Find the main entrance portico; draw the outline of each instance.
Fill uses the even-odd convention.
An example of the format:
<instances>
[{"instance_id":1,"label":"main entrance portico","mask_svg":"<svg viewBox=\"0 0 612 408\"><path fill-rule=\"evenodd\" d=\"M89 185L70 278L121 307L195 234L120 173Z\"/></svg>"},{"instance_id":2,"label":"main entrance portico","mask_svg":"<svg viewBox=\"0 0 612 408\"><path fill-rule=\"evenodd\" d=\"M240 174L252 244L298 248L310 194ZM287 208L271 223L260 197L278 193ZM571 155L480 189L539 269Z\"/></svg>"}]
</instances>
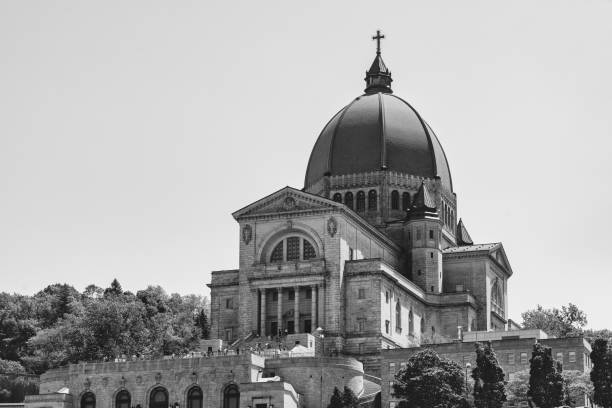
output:
<instances>
[{"instance_id":1,"label":"main entrance portico","mask_svg":"<svg viewBox=\"0 0 612 408\"><path fill-rule=\"evenodd\" d=\"M319 298L324 288L318 284L303 286L282 286L274 288L258 288L258 318L257 327L259 335L268 336L273 336L306 332L311 332L316 328L319 321Z\"/></svg>"}]
</instances>

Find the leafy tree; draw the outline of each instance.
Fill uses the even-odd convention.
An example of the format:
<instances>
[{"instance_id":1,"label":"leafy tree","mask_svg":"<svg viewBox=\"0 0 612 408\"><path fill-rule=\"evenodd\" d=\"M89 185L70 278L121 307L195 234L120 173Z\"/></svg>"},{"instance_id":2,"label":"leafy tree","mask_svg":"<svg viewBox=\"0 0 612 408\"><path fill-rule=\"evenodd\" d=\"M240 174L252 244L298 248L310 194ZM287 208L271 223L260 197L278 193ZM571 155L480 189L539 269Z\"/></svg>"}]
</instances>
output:
<instances>
[{"instance_id":1,"label":"leafy tree","mask_svg":"<svg viewBox=\"0 0 612 408\"><path fill-rule=\"evenodd\" d=\"M327 408L344 408L343 394L342 393L337 387L334 387L333 393L330 399L330 403L328 404Z\"/></svg>"},{"instance_id":2,"label":"leafy tree","mask_svg":"<svg viewBox=\"0 0 612 408\"><path fill-rule=\"evenodd\" d=\"M590 379L589 373L577 370L568 370L561 373L563 378L564 388L564 404L571 407L584 406L585 404L584 397L588 396L592 398L593 390L593 385Z\"/></svg>"},{"instance_id":3,"label":"leafy tree","mask_svg":"<svg viewBox=\"0 0 612 408\"><path fill-rule=\"evenodd\" d=\"M564 393L563 387L562 368L561 364L553 359L551 348L538 343L533 345L532 357L530 360L530 374L528 395L539 408L552 408L562 405Z\"/></svg>"},{"instance_id":4,"label":"leafy tree","mask_svg":"<svg viewBox=\"0 0 612 408\"><path fill-rule=\"evenodd\" d=\"M357 397L354 393L349 387L345 386L342 398L344 408L359 408L359 402Z\"/></svg>"},{"instance_id":5,"label":"leafy tree","mask_svg":"<svg viewBox=\"0 0 612 408\"><path fill-rule=\"evenodd\" d=\"M607 339L599 338L594 341L590 356L593 366L590 375L594 390L593 399L596 404L606 408L612 408L612 353L610 350Z\"/></svg>"},{"instance_id":6,"label":"leafy tree","mask_svg":"<svg viewBox=\"0 0 612 408\"><path fill-rule=\"evenodd\" d=\"M91 284L87 286L83 292L83 297L90 299L96 299L100 297L104 294L104 289L100 287L93 284Z\"/></svg>"},{"instance_id":7,"label":"leafy tree","mask_svg":"<svg viewBox=\"0 0 612 408\"><path fill-rule=\"evenodd\" d=\"M601 338L609 340L608 341L608 342L612 341L612 331L608 329L592 330L594 329L586 329L583 334L585 339L592 345L597 338Z\"/></svg>"},{"instance_id":8,"label":"leafy tree","mask_svg":"<svg viewBox=\"0 0 612 408\"><path fill-rule=\"evenodd\" d=\"M204 339L208 339L210 335L210 326L208 322L208 318L206 313L205 312L203 308L197 315L196 319L195 320L195 325L200 329L201 333L201 337Z\"/></svg>"},{"instance_id":9,"label":"leafy tree","mask_svg":"<svg viewBox=\"0 0 612 408\"><path fill-rule=\"evenodd\" d=\"M453 407L465 404L465 400L462 395L464 388L464 382L465 378L461 367L453 361L439 356L434 350L425 349L410 357L405 368L399 371L395 376L396 380L393 385L393 392L396 397L404 399L409 406L416 406L420 408Z\"/></svg>"},{"instance_id":10,"label":"leafy tree","mask_svg":"<svg viewBox=\"0 0 612 408\"><path fill-rule=\"evenodd\" d=\"M104 294L104 296L118 296L122 294L123 294L123 290L118 280L115 277L111 283L110 287L105 289Z\"/></svg>"},{"instance_id":11,"label":"leafy tree","mask_svg":"<svg viewBox=\"0 0 612 408\"><path fill-rule=\"evenodd\" d=\"M586 314L575 305L570 303L566 306L562 306L561 309L554 308L550 309L544 309L541 305L537 305L536 309L529 310L521 314L523 321L522 325L526 329L540 329L550 335L557 337L567 337L576 336L582 333L582 329L587 323L587 319Z\"/></svg>"},{"instance_id":12,"label":"leafy tree","mask_svg":"<svg viewBox=\"0 0 612 408\"><path fill-rule=\"evenodd\" d=\"M474 403L477 408L501 408L506 400L505 379L504 371L499 364L494 351L491 346L490 342L486 342L483 347L481 343L476 343L476 366L472 371L472 377L474 380Z\"/></svg>"},{"instance_id":13,"label":"leafy tree","mask_svg":"<svg viewBox=\"0 0 612 408\"><path fill-rule=\"evenodd\" d=\"M507 401L513 405L519 405L524 402L528 402L529 381L530 375L529 370L523 370L511 374L509 380L506 385L507 395Z\"/></svg>"}]
</instances>

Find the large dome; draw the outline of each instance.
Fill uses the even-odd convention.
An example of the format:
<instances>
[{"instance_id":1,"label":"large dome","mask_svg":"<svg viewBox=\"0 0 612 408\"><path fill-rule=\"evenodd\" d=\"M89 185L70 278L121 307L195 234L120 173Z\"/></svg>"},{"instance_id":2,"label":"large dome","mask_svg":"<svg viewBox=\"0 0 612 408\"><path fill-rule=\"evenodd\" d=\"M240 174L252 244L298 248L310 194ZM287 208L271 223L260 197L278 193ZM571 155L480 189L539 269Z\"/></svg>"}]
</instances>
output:
<instances>
[{"instance_id":1,"label":"large dome","mask_svg":"<svg viewBox=\"0 0 612 408\"><path fill-rule=\"evenodd\" d=\"M452 179L445 154L436 136L432 130L411 105L402 99L390 93L390 89L377 92L369 92L366 88L366 94L358 97L337 113L326 125L319 136L310 157L305 179L305 188L315 184L325 175L335 176L384 170L429 178L440 177L442 186L452 193Z\"/></svg>"}]
</instances>

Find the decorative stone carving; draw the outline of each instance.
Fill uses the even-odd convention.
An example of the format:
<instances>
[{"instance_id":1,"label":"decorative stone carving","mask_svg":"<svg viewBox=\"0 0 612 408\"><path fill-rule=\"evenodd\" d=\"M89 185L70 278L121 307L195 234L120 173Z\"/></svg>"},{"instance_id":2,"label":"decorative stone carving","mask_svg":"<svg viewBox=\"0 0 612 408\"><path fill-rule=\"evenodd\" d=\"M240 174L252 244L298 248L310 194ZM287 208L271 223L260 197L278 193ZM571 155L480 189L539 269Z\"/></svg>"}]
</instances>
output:
<instances>
[{"instance_id":1,"label":"decorative stone carving","mask_svg":"<svg viewBox=\"0 0 612 408\"><path fill-rule=\"evenodd\" d=\"M126 380L124 376L122 376L119 382L120 382L120 386L123 388L125 388L127 380Z\"/></svg>"},{"instance_id":2,"label":"decorative stone carving","mask_svg":"<svg viewBox=\"0 0 612 408\"><path fill-rule=\"evenodd\" d=\"M102 383L104 387L108 386L109 379L108 377L104 377Z\"/></svg>"},{"instance_id":3,"label":"decorative stone carving","mask_svg":"<svg viewBox=\"0 0 612 408\"><path fill-rule=\"evenodd\" d=\"M162 378L162 374L158 372L155 376L155 380L157 384L161 383Z\"/></svg>"},{"instance_id":4,"label":"decorative stone carving","mask_svg":"<svg viewBox=\"0 0 612 408\"><path fill-rule=\"evenodd\" d=\"M252 229L251 225L247 224L243 227L242 232L242 236L243 242L247 245L249 244L252 239Z\"/></svg>"},{"instance_id":5,"label":"decorative stone carving","mask_svg":"<svg viewBox=\"0 0 612 408\"><path fill-rule=\"evenodd\" d=\"M327 230L330 236L333 238L337 231L337 222L335 218L334 217L330 217L327 222Z\"/></svg>"},{"instance_id":6,"label":"decorative stone carving","mask_svg":"<svg viewBox=\"0 0 612 408\"><path fill-rule=\"evenodd\" d=\"M137 376L136 378L136 382L138 385L142 384L142 376Z\"/></svg>"},{"instance_id":7,"label":"decorative stone carving","mask_svg":"<svg viewBox=\"0 0 612 408\"><path fill-rule=\"evenodd\" d=\"M191 375L191 377L192 383L197 384L198 380L198 377L196 372L193 372Z\"/></svg>"},{"instance_id":8,"label":"decorative stone carving","mask_svg":"<svg viewBox=\"0 0 612 408\"><path fill-rule=\"evenodd\" d=\"M291 210L295 208L296 204L296 202L294 198L290 196L289 196L287 197L286 197L283 203L283 208L286 210Z\"/></svg>"},{"instance_id":9,"label":"decorative stone carving","mask_svg":"<svg viewBox=\"0 0 612 408\"><path fill-rule=\"evenodd\" d=\"M85 389L88 390L90 389L91 385L91 380L88 378L86 378L85 382L83 384Z\"/></svg>"}]
</instances>

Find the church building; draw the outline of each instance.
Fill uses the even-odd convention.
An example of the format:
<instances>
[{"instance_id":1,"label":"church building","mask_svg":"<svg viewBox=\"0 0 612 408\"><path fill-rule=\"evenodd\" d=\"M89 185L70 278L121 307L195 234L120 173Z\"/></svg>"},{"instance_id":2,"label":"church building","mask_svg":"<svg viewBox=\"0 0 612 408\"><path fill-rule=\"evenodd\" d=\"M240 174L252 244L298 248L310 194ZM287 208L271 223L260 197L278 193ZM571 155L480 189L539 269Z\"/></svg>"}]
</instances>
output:
<instances>
[{"instance_id":1,"label":"church building","mask_svg":"<svg viewBox=\"0 0 612 408\"><path fill-rule=\"evenodd\" d=\"M157 360L125 359L119 361L75 364L49 371L41 377L40 395L26 397L25 408L158 408L177 407L326 408L335 387L351 389L366 404L390 389L381 385L381 375L388 384L396 360L407 356L402 350L428 344L451 343L471 334L512 329L507 316L507 283L513 273L501 242L475 243L458 214L458 195L454 190L449 163L441 143L431 127L412 105L392 92L392 74L382 59L380 45L382 35L377 31L375 58L365 74L365 91L339 110L323 127L310 154L303 188L284 187L232 213L239 226L238 269L213 271L211 282L211 340L203 340L201 349L186 356L168 356ZM394 402L387 394L382 400L389 406Z\"/></svg>"},{"instance_id":2,"label":"church building","mask_svg":"<svg viewBox=\"0 0 612 408\"><path fill-rule=\"evenodd\" d=\"M382 60L380 45L381 35L377 34L378 47L374 60L365 77L366 90L336 113L323 128L310 155L303 189L285 187L233 213L240 226L239 269L213 272L211 284L212 334L235 346L263 337L269 340L289 334L319 332L323 334L326 349L359 357L390 348L406 347L458 338L458 331L503 330L507 323L507 285L512 271L501 243L475 244L458 216L457 194L454 190L448 161L441 144L431 127L409 103L393 93L391 72Z\"/></svg>"}]
</instances>

